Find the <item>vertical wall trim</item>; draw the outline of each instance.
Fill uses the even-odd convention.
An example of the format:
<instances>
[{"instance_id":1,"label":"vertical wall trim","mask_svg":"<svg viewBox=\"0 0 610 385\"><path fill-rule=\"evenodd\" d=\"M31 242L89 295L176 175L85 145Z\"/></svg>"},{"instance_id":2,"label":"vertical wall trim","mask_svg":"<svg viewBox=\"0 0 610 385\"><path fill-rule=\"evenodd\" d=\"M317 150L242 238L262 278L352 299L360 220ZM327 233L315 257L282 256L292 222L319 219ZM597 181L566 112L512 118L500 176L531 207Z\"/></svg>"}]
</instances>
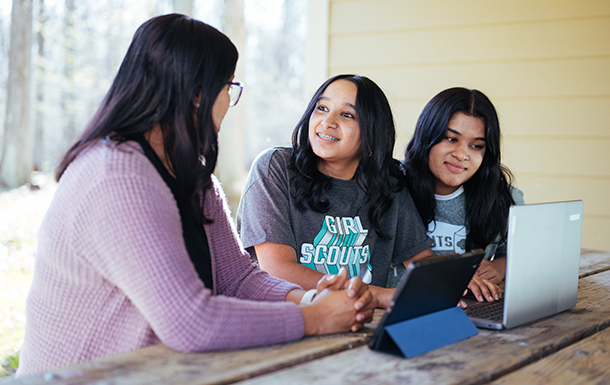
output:
<instances>
[{"instance_id":1,"label":"vertical wall trim","mask_svg":"<svg viewBox=\"0 0 610 385\"><path fill-rule=\"evenodd\" d=\"M330 18L330 0L308 0L308 25L306 51L305 95L305 99L309 100L315 91L328 77L329 60Z\"/></svg>"}]
</instances>

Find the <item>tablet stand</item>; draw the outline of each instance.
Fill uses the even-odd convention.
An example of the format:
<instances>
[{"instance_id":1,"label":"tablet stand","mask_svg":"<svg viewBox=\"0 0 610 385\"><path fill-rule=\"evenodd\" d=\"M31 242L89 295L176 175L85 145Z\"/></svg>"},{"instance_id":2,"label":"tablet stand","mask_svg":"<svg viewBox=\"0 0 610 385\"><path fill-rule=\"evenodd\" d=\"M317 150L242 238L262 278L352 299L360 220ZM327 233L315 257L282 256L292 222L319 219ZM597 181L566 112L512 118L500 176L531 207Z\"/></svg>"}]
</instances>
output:
<instances>
[{"instance_id":1,"label":"tablet stand","mask_svg":"<svg viewBox=\"0 0 610 385\"><path fill-rule=\"evenodd\" d=\"M409 358L413 357L472 336L478 334L478 330L466 315L460 307L453 307L385 326L382 342L378 347L380 351Z\"/></svg>"}]
</instances>

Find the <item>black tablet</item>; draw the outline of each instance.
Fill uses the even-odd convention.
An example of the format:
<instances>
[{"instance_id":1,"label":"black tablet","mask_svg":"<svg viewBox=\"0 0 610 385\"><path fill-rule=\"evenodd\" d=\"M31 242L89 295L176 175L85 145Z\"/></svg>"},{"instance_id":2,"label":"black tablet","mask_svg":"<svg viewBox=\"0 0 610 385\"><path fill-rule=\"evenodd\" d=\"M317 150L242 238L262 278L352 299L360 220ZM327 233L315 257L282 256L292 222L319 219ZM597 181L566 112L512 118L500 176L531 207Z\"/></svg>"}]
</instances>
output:
<instances>
[{"instance_id":1,"label":"black tablet","mask_svg":"<svg viewBox=\"0 0 610 385\"><path fill-rule=\"evenodd\" d=\"M391 343L385 334L385 327L398 322L457 306L458 303L484 256L485 252L479 249L465 254L454 254L443 256L432 257L416 262L410 263L397 288L394 298L385 312L368 346L375 350L382 350L390 352L395 349L391 346L381 346Z\"/></svg>"}]
</instances>

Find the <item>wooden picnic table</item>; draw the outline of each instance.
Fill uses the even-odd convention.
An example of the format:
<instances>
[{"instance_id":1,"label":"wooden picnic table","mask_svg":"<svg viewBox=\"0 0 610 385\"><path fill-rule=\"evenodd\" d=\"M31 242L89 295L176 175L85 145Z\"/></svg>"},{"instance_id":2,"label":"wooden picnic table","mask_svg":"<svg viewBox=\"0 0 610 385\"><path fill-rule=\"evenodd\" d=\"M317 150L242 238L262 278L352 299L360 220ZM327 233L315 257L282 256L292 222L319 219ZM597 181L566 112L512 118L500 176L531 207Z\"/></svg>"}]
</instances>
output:
<instances>
[{"instance_id":1,"label":"wooden picnic table","mask_svg":"<svg viewBox=\"0 0 610 385\"><path fill-rule=\"evenodd\" d=\"M610 383L609 351L610 331L603 331L610 323L610 252L583 249L581 255L578 303L573 309L510 330L496 331L481 329L478 335L410 359L404 359L370 350L366 345L381 317L383 311L376 311L374 320L359 332L305 338L294 342L241 350L189 354L176 352L162 345L154 346L39 374L6 381L6 384L89 384L106 385L165 384L310 384L408 383L419 384L479 384L493 381L498 384L547 383Z\"/></svg>"}]
</instances>

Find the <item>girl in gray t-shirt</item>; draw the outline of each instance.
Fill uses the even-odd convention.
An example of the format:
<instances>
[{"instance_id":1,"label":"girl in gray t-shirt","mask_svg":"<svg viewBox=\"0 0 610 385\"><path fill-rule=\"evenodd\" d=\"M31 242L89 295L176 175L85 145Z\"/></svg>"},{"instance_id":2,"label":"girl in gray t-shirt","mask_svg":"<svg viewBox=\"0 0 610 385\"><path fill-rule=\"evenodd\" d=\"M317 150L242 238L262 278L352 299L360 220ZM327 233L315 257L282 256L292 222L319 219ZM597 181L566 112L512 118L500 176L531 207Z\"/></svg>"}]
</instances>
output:
<instances>
[{"instance_id":1,"label":"girl in gray t-shirt","mask_svg":"<svg viewBox=\"0 0 610 385\"><path fill-rule=\"evenodd\" d=\"M368 78L354 75L339 75L328 80L318 89L293 133L293 148L274 148L264 152L255 160L243 193L237 217L237 227L244 245L257 259L260 267L277 276L296 283L307 289L313 289L323 274L335 274L344 267L351 276L360 276L370 287L381 307L387 307L395 291L385 288L390 266L432 255L431 244L405 183L401 165L392 155L396 133L390 106L382 90Z\"/></svg>"},{"instance_id":2,"label":"girl in gray t-shirt","mask_svg":"<svg viewBox=\"0 0 610 385\"><path fill-rule=\"evenodd\" d=\"M492 102L480 91L463 88L450 88L439 93L425 106L418 120L414 134L405 151L405 167L408 185L419 213L427 227L427 232L433 243L432 248L436 254L460 253L477 248L486 249L486 257L475 275L497 284L504 280L506 256L505 242L506 238L509 207L514 204L523 204L523 192L511 186L512 174L501 162L500 149L500 130L498 117ZM396 273L391 272L389 285L395 285L401 274L398 268Z\"/></svg>"}]
</instances>

